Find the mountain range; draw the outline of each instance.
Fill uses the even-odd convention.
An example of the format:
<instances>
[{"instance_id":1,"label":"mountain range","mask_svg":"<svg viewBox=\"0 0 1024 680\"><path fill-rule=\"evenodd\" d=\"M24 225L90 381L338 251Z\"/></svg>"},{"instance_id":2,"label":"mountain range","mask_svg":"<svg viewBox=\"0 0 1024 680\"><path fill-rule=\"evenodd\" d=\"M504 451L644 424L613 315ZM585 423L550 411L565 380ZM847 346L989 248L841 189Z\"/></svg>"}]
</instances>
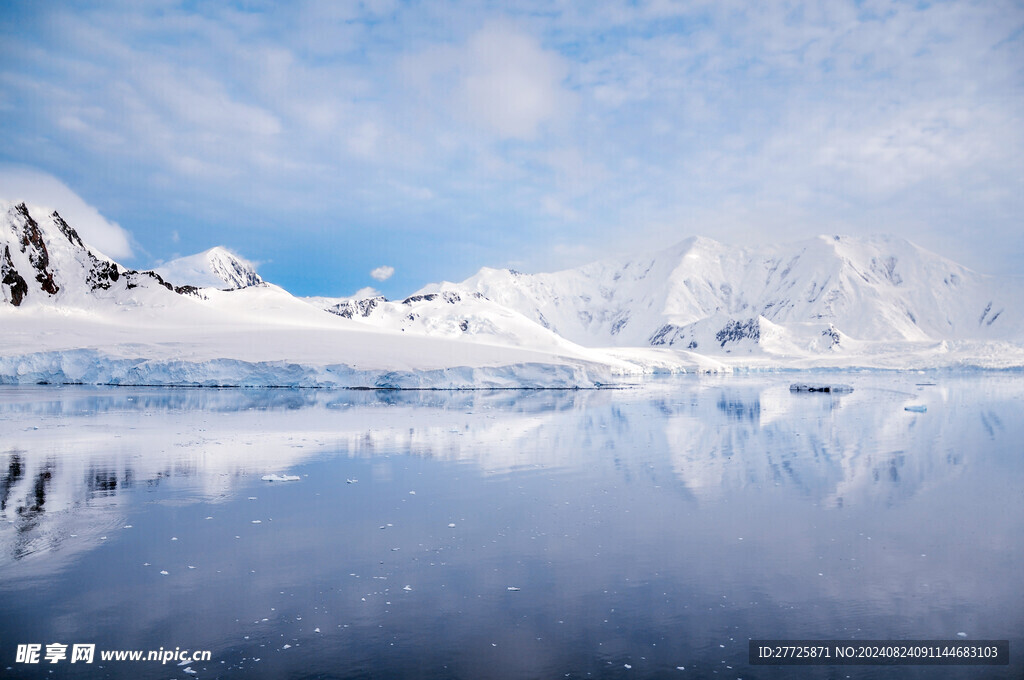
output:
<instances>
[{"instance_id":1,"label":"mountain range","mask_svg":"<svg viewBox=\"0 0 1024 680\"><path fill-rule=\"evenodd\" d=\"M484 268L466 281L429 284L406 298L297 298L261 278L253 264L222 247L168 262L149 272L126 268L88 246L60 214L19 203L2 203L0 215L0 381L183 384L284 384L393 387L580 386L620 382L630 376L664 372L830 367L920 368L970 366L1005 369L1024 366L1024 329L1020 280L984 276L900 238L828 236L758 249L728 246L704 237L688 238L665 250L641 256L612 259L554 273L527 274L508 269Z\"/></svg>"},{"instance_id":2,"label":"mountain range","mask_svg":"<svg viewBox=\"0 0 1024 680\"><path fill-rule=\"evenodd\" d=\"M515 315L519 329L524 318L536 325L516 338L523 342L541 335L540 328L586 347L665 347L712 355L768 353L777 355L840 354L891 344L954 341L1019 341L1023 336L1020 281L983 276L900 238L884 236L862 239L840 236L824 236L785 245L754 249L731 247L703 237L689 238L666 250L644 256L604 261L554 273L526 274L509 269L484 268L464 282L431 284L403 300L391 302L383 298L312 300L327 311L389 328L432 334L510 334L514 325L494 321L497 314Z\"/></svg>"}]
</instances>

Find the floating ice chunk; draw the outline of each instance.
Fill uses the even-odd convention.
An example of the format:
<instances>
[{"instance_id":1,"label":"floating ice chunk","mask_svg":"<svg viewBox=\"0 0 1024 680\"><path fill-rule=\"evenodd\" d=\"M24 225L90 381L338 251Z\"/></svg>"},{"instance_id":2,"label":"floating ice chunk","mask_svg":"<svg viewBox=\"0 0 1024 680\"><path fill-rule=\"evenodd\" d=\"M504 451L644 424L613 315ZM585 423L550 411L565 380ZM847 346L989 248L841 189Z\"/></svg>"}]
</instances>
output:
<instances>
[{"instance_id":1,"label":"floating ice chunk","mask_svg":"<svg viewBox=\"0 0 1024 680\"><path fill-rule=\"evenodd\" d=\"M316 627L314 630L315 633L319 633L321 632L319 627Z\"/></svg>"},{"instance_id":2,"label":"floating ice chunk","mask_svg":"<svg viewBox=\"0 0 1024 680\"><path fill-rule=\"evenodd\" d=\"M195 675L197 672L190 667L183 668L183 672Z\"/></svg>"},{"instance_id":3,"label":"floating ice chunk","mask_svg":"<svg viewBox=\"0 0 1024 680\"><path fill-rule=\"evenodd\" d=\"M196 567L192 565L188 565L188 569L195 569Z\"/></svg>"},{"instance_id":4,"label":"floating ice chunk","mask_svg":"<svg viewBox=\"0 0 1024 680\"><path fill-rule=\"evenodd\" d=\"M411 591L413 590L410 585L406 585L403 589L405 591Z\"/></svg>"},{"instance_id":5,"label":"floating ice chunk","mask_svg":"<svg viewBox=\"0 0 1024 680\"><path fill-rule=\"evenodd\" d=\"M416 495L416 491L412 490L410 492L409 490L409 495Z\"/></svg>"},{"instance_id":6,"label":"floating ice chunk","mask_svg":"<svg viewBox=\"0 0 1024 680\"><path fill-rule=\"evenodd\" d=\"M448 526L449 528L453 528L457 525L454 523L449 523Z\"/></svg>"},{"instance_id":7,"label":"floating ice chunk","mask_svg":"<svg viewBox=\"0 0 1024 680\"><path fill-rule=\"evenodd\" d=\"M633 667L629 664L624 664L624 668L626 669L630 669Z\"/></svg>"},{"instance_id":8,"label":"floating ice chunk","mask_svg":"<svg viewBox=\"0 0 1024 680\"><path fill-rule=\"evenodd\" d=\"M346 479L346 483L349 484L353 484L358 482L358 479Z\"/></svg>"},{"instance_id":9,"label":"floating ice chunk","mask_svg":"<svg viewBox=\"0 0 1024 680\"><path fill-rule=\"evenodd\" d=\"M169 572L165 570L161 570L160 573L162 575L168 575L169 573Z\"/></svg>"},{"instance_id":10,"label":"floating ice chunk","mask_svg":"<svg viewBox=\"0 0 1024 680\"><path fill-rule=\"evenodd\" d=\"M277 481L298 481L302 478L296 475L281 475L269 474L265 475L260 478L264 481L268 481L272 482Z\"/></svg>"},{"instance_id":11,"label":"floating ice chunk","mask_svg":"<svg viewBox=\"0 0 1024 680\"><path fill-rule=\"evenodd\" d=\"M506 591L516 592L521 590L521 588L512 586L508 586Z\"/></svg>"},{"instance_id":12,"label":"floating ice chunk","mask_svg":"<svg viewBox=\"0 0 1024 680\"><path fill-rule=\"evenodd\" d=\"M924 413L927 411L927 407L924 405L911 405L905 407L905 411L917 413Z\"/></svg>"},{"instance_id":13,"label":"floating ice chunk","mask_svg":"<svg viewBox=\"0 0 1024 680\"><path fill-rule=\"evenodd\" d=\"M967 637L967 633L965 632L958 632L956 635L959 637L963 637L965 638Z\"/></svg>"},{"instance_id":14,"label":"floating ice chunk","mask_svg":"<svg viewBox=\"0 0 1024 680\"><path fill-rule=\"evenodd\" d=\"M261 524L261 520L252 520L252 523L255 524Z\"/></svg>"},{"instance_id":15,"label":"floating ice chunk","mask_svg":"<svg viewBox=\"0 0 1024 680\"><path fill-rule=\"evenodd\" d=\"M802 392L845 393L849 393L853 391L853 386L842 384L816 384L794 383L790 385L790 392Z\"/></svg>"},{"instance_id":16,"label":"floating ice chunk","mask_svg":"<svg viewBox=\"0 0 1024 680\"><path fill-rule=\"evenodd\" d=\"M286 644L281 648L283 649L287 649L291 648L291 646L290 644Z\"/></svg>"}]
</instances>

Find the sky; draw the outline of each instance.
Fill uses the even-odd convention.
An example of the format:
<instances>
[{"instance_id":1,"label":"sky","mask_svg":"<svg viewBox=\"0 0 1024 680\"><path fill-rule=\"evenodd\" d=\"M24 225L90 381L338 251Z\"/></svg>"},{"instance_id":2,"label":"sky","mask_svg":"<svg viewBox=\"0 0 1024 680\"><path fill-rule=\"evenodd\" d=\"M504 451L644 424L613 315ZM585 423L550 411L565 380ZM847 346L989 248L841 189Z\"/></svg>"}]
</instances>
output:
<instances>
[{"instance_id":1,"label":"sky","mask_svg":"<svg viewBox=\"0 0 1024 680\"><path fill-rule=\"evenodd\" d=\"M432 281L462 281L482 266L548 271L665 248L693 234L746 246L793 241L821 234L895 234L986 274L1024 274L1024 3L1007 1L673 0L342 2L25 2L6 0L0 4L0 197L57 208L99 251L139 269L221 244L258 264L261 275L296 294L341 296L369 288L399 298Z\"/></svg>"}]
</instances>

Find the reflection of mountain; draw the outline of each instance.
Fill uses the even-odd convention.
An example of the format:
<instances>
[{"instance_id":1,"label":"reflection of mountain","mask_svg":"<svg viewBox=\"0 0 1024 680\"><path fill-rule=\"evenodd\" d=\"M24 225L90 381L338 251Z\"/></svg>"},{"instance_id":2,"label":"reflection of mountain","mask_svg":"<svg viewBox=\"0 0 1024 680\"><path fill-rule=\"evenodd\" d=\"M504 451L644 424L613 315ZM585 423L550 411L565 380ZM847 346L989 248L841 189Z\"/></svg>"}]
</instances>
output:
<instances>
[{"instance_id":1,"label":"reflection of mountain","mask_svg":"<svg viewBox=\"0 0 1024 680\"><path fill-rule=\"evenodd\" d=\"M84 549L120 525L136 490L159 488L179 502L218 502L265 473L282 472L316 456L340 454L355 457L400 454L474 464L488 474L554 467L577 474L603 473L626 483L645 478L665 488L676 477L696 502L718 501L753 488L781 487L792 496L828 506L900 502L955 475L980 454L977 443L1014 435L1005 430L1021 427L1011 407L1022 395L1021 384L1005 377L954 381L947 387L917 387L909 377L855 377L852 395L794 395L780 378L685 379L627 391L380 392L297 390L237 390L48 388L0 390L0 566L38 552ZM908 414L902 407L911 402L929 404L927 415Z\"/></svg>"},{"instance_id":2,"label":"reflection of mountain","mask_svg":"<svg viewBox=\"0 0 1024 680\"><path fill-rule=\"evenodd\" d=\"M981 393L981 382L957 381L948 388L915 385L912 378L874 378L848 395L792 394L784 384L740 386L731 381L707 389L704 397L679 407L668 417L665 426L675 473L698 497L727 497L740 489L779 486L793 487L807 497L831 506L862 503L899 503L927 487L960 473L978 451L978 444L997 436L990 424L1012 418L1011 401ZM1011 379L987 379L997 383L983 389L1005 389L1019 395L1022 387ZM908 403L930 403L927 416L916 417L903 409Z\"/></svg>"}]
</instances>

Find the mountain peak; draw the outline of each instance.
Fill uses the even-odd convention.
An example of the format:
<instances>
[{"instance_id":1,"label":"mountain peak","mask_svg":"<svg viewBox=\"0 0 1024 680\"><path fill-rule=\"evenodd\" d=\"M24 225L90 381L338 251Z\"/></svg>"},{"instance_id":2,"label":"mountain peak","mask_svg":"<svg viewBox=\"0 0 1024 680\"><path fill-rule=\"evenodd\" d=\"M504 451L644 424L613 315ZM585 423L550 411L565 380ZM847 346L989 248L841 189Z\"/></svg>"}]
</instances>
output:
<instances>
[{"instance_id":1,"label":"mountain peak","mask_svg":"<svg viewBox=\"0 0 1024 680\"><path fill-rule=\"evenodd\" d=\"M134 295L133 289L165 289L177 292L188 292L175 289L157 274L126 269L91 249L57 211L46 211L36 206L5 201L0 203L0 300L15 307L52 300L62 305L83 303L100 297Z\"/></svg>"},{"instance_id":2,"label":"mountain peak","mask_svg":"<svg viewBox=\"0 0 1024 680\"><path fill-rule=\"evenodd\" d=\"M177 285L189 285L197 287L228 289L239 289L262 284L263 280L256 271L255 265L223 246L216 246L203 252L173 260L155 268L156 272Z\"/></svg>"}]
</instances>

